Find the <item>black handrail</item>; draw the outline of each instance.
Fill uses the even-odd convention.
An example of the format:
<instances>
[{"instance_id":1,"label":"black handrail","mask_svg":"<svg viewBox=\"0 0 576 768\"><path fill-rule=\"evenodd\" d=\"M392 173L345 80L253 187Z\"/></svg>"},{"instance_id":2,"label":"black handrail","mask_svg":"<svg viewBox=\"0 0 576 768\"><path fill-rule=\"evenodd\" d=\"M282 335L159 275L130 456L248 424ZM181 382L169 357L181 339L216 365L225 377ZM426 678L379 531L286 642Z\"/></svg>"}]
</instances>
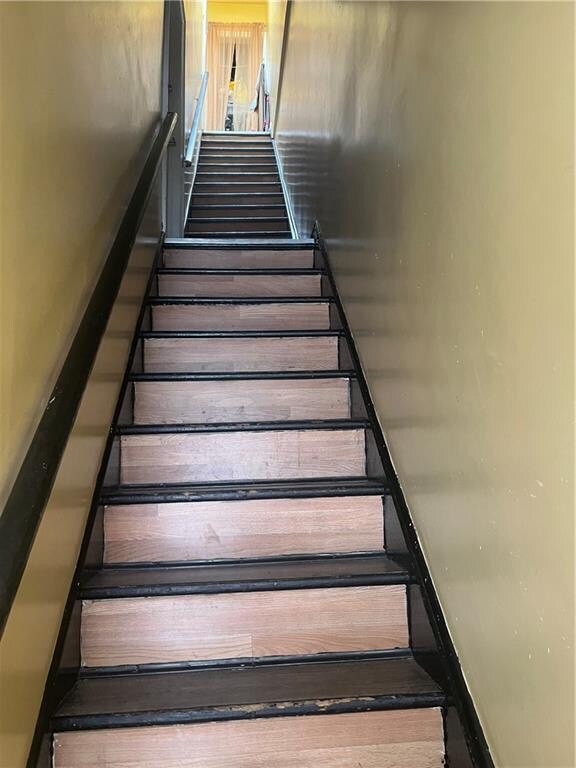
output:
<instances>
[{"instance_id":1,"label":"black handrail","mask_svg":"<svg viewBox=\"0 0 576 768\"><path fill-rule=\"evenodd\" d=\"M192 161L196 145L196 139L199 128L206 92L209 74L206 70L203 74L200 88L190 133L185 156L185 164L188 168L192 165Z\"/></svg>"},{"instance_id":2,"label":"black handrail","mask_svg":"<svg viewBox=\"0 0 576 768\"><path fill-rule=\"evenodd\" d=\"M160 126L95 288L48 402L0 517L0 635L3 630L18 588L64 452L90 374L143 218L163 156L177 121L177 113L168 113Z\"/></svg>"}]
</instances>

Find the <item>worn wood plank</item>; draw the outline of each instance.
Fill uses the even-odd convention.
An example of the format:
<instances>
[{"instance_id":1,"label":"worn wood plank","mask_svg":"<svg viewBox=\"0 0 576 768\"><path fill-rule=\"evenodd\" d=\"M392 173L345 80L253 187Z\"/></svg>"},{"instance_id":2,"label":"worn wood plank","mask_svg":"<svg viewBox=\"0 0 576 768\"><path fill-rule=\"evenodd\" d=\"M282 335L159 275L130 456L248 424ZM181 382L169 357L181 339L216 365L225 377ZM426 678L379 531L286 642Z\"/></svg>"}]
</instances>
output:
<instances>
[{"instance_id":1,"label":"worn wood plank","mask_svg":"<svg viewBox=\"0 0 576 768\"><path fill-rule=\"evenodd\" d=\"M144 340L144 368L146 372L222 372L265 371L332 370L338 369L338 338L334 336L313 337L191 338L150 338Z\"/></svg>"},{"instance_id":2,"label":"worn wood plank","mask_svg":"<svg viewBox=\"0 0 576 768\"><path fill-rule=\"evenodd\" d=\"M365 474L365 456L364 433L362 429L336 430L294 430L244 431L216 433L202 433L127 435L121 437L121 483L205 482L327 477L360 476Z\"/></svg>"},{"instance_id":3,"label":"worn wood plank","mask_svg":"<svg viewBox=\"0 0 576 768\"><path fill-rule=\"evenodd\" d=\"M278 555L372 551L383 549L383 511L381 497L359 496L327 498L251 500L114 506L106 508L104 518L105 542L105 563L188 560L274 556Z\"/></svg>"},{"instance_id":4,"label":"worn wood plank","mask_svg":"<svg viewBox=\"0 0 576 768\"><path fill-rule=\"evenodd\" d=\"M82 664L90 666L310 654L328 652L365 651L408 646L405 585L307 589L159 597L88 600L83 602L81 636Z\"/></svg>"},{"instance_id":5,"label":"worn wood plank","mask_svg":"<svg viewBox=\"0 0 576 768\"><path fill-rule=\"evenodd\" d=\"M159 331L171 330L192 331L217 331L222 330L255 331L263 330L276 331L311 330L326 330L330 328L329 304L324 302L312 303L270 303L237 305L211 304L181 305L173 304L152 306L153 329Z\"/></svg>"},{"instance_id":6,"label":"worn wood plank","mask_svg":"<svg viewBox=\"0 0 576 768\"><path fill-rule=\"evenodd\" d=\"M272 380L264 379L229 381L144 381L135 383L134 420L136 424L158 424L280 421L347 418L350 414L349 391L349 380L341 378L330 379Z\"/></svg>"},{"instance_id":7,"label":"worn wood plank","mask_svg":"<svg viewBox=\"0 0 576 768\"><path fill-rule=\"evenodd\" d=\"M218 298L223 297L296 297L321 296L321 275L314 273L306 275L226 274L219 275L211 274L170 274L162 273L158 275L159 296L193 297L191 298L210 297ZM210 226L203 225L204 230Z\"/></svg>"},{"instance_id":8,"label":"worn wood plank","mask_svg":"<svg viewBox=\"0 0 576 768\"><path fill-rule=\"evenodd\" d=\"M160 727L62 733L55 736L54 768L149 768L248 768L391 768L441 768L444 764L443 726L440 708L322 715Z\"/></svg>"}]
</instances>

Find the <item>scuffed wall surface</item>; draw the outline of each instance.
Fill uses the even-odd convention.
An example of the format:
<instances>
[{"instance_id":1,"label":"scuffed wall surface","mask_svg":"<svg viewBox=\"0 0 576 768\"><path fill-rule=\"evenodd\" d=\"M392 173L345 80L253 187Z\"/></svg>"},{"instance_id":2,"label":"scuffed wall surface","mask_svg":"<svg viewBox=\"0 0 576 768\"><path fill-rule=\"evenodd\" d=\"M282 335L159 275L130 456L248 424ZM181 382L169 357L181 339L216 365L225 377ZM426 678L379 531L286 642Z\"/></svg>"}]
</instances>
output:
<instances>
[{"instance_id":1,"label":"scuffed wall surface","mask_svg":"<svg viewBox=\"0 0 576 768\"><path fill-rule=\"evenodd\" d=\"M497 765L503 768L571 768L573 764L573 547L574 543L573 360L573 90L574 10L570 3L525 2L507 3L315 2L293 1L276 131L301 235L308 235L317 217L329 242L339 285L379 414L472 693Z\"/></svg>"}]
</instances>

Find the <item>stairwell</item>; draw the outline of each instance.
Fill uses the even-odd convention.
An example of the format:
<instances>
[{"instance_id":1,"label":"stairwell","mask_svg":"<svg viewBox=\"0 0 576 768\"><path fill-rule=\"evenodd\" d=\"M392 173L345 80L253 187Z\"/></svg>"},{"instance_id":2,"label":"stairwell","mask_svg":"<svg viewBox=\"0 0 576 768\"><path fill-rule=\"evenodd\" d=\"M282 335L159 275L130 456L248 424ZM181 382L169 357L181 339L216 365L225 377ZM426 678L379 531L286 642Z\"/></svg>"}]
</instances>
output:
<instances>
[{"instance_id":1,"label":"stairwell","mask_svg":"<svg viewBox=\"0 0 576 768\"><path fill-rule=\"evenodd\" d=\"M228 168L243 167L249 141L209 137L204 141L187 234L212 240L166 245L152 281L126 389L91 549L81 575L76 608L81 672L51 718L53 768L129 766L271 768L320 767L439 768L444 764L447 698L435 649L421 648L415 610L419 585L399 529L345 322L328 267L314 240L292 240L276 169L264 180L234 181L234 172L208 169L213 158ZM269 138L254 141L253 159Z\"/></svg>"}]
</instances>

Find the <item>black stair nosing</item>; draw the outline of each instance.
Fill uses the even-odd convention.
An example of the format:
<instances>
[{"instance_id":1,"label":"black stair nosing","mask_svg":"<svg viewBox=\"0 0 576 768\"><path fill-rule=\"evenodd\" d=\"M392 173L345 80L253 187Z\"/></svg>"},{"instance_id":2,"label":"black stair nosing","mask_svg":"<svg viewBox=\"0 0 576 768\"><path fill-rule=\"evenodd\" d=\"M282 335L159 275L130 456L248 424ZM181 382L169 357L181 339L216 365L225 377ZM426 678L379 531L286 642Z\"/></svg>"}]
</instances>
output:
<instances>
[{"instance_id":1,"label":"black stair nosing","mask_svg":"<svg viewBox=\"0 0 576 768\"><path fill-rule=\"evenodd\" d=\"M203 566L221 566L228 567L250 565L298 562L312 558L316 561L323 561L355 559L362 558L366 559L379 558L384 555L401 560L407 557L405 553L385 550L384 547L376 551L325 552L313 553L302 553L278 555L257 556L226 558L209 558L179 561L155 561L117 562L108 562L102 566L103 570L111 569L116 571L129 570L144 568L181 568Z\"/></svg>"},{"instance_id":2,"label":"black stair nosing","mask_svg":"<svg viewBox=\"0 0 576 768\"><path fill-rule=\"evenodd\" d=\"M137 565L129 568L105 567L99 570L85 570L81 577L78 594L79 600L97 600L218 594L382 586L404 586L414 582L408 556L393 557L381 552L380 556L337 558L317 558L312 555L298 560L283 560L279 558L272 562L234 563L230 565L212 564L177 566L161 563L148 566Z\"/></svg>"},{"instance_id":3,"label":"black stair nosing","mask_svg":"<svg viewBox=\"0 0 576 768\"><path fill-rule=\"evenodd\" d=\"M334 303L334 298L330 296L306 297L283 296L275 297L266 296L258 297L190 297L168 296L149 296L146 300L148 304L152 305L175 304L203 304L212 305L225 304L229 305L240 304L244 305L263 304L310 304L323 303L330 304Z\"/></svg>"},{"instance_id":4,"label":"black stair nosing","mask_svg":"<svg viewBox=\"0 0 576 768\"><path fill-rule=\"evenodd\" d=\"M223 239L220 245L212 239L204 240L201 238L168 238L164 241L163 250L177 249L192 250L196 248L201 249L210 249L243 250L252 248L255 250L308 250L315 251L315 244L313 240L306 238L286 238L280 242L276 239L267 244L260 238L243 237L233 243L228 239Z\"/></svg>"},{"instance_id":5,"label":"black stair nosing","mask_svg":"<svg viewBox=\"0 0 576 768\"><path fill-rule=\"evenodd\" d=\"M177 267L157 267L156 272L160 275L186 275L235 276L237 275L242 276L246 275L251 276L257 275L268 276L307 276L316 275L321 276L327 273L323 268L317 268L313 267L307 268L300 267L296 268L276 268L272 267L240 268L229 267L225 268L199 268Z\"/></svg>"},{"instance_id":6,"label":"black stair nosing","mask_svg":"<svg viewBox=\"0 0 576 768\"><path fill-rule=\"evenodd\" d=\"M344 337L344 332L341 330L329 329L327 330L293 331L271 330L254 331L234 330L200 331L163 330L161 331L140 331L139 337L145 339L214 338L227 338L231 339L240 338L301 338Z\"/></svg>"},{"instance_id":7,"label":"black stair nosing","mask_svg":"<svg viewBox=\"0 0 576 768\"><path fill-rule=\"evenodd\" d=\"M343 497L353 495L388 496L390 492L385 478L370 478L365 476L328 478L295 478L288 481L267 480L205 483L185 483L127 484L103 487L99 500L104 506L121 505L168 503L185 503L197 501L231 501L236 500L294 498L302 499L311 498Z\"/></svg>"},{"instance_id":8,"label":"black stair nosing","mask_svg":"<svg viewBox=\"0 0 576 768\"><path fill-rule=\"evenodd\" d=\"M125 675L103 675L80 677L51 720L52 732L91 730L289 716L437 707L445 707L447 698L440 685L418 663L411 654L379 658L299 662L288 664L236 665L227 667L161 672L132 673Z\"/></svg>"},{"instance_id":9,"label":"black stair nosing","mask_svg":"<svg viewBox=\"0 0 576 768\"><path fill-rule=\"evenodd\" d=\"M134 372L129 375L129 380L133 382L160 381L195 381L254 380L264 380L325 379L339 378L356 379L357 375L355 371L349 369L313 371L308 370L296 371L249 371L227 372L196 372L192 373L174 372Z\"/></svg>"},{"instance_id":10,"label":"black stair nosing","mask_svg":"<svg viewBox=\"0 0 576 768\"><path fill-rule=\"evenodd\" d=\"M194 660L167 662L156 662L107 666L80 667L78 671L78 679L111 678L125 677L130 679L143 678L148 675L157 675L191 672L202 672L222 670L259 668L266 667L286 667L312 664L319 665L323 664L327 665L339 662L359 662L398 659L407 659L414 660L414 653L410 647L401 647L370 651L326 652L311 654L253 657L239 657L220 659ZM420 655L436 657L436 652L428 651Z\"/></svg>"},{"instance_id":11,"label":"black stair nosing","mask_svg":"<svg viewBox=\"0 0 576 768\"><path fill-rule=\"evenodd\" d=\"M284 421L238 422L205 423L149 424L118 425L114 433L119 436L126 436L168 434L195 434L241 432L252 432L319 431L345 431L360 430L371 431L371 422L366 419L349 419L337 419Z\"/></svg>"}]
</instances>

